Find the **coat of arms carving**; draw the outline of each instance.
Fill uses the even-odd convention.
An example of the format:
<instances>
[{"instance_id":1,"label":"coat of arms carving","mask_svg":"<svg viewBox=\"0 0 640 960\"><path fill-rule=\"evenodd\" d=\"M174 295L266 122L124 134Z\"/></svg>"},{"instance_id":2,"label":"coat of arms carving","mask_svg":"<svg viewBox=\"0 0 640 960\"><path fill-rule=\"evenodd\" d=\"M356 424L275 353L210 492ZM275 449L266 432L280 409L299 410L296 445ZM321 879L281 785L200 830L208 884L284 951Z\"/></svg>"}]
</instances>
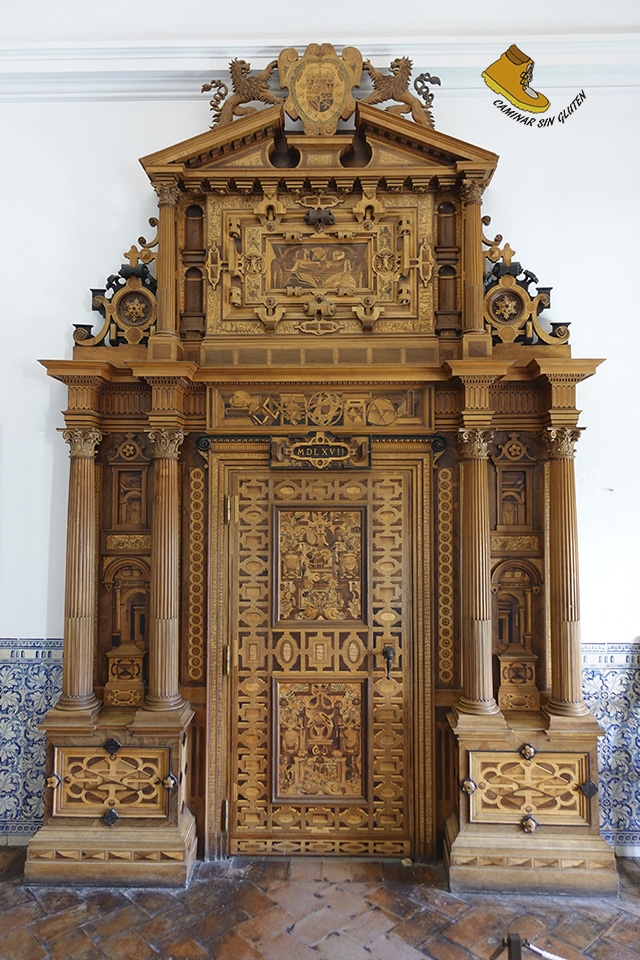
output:
<instances>
[{"instance_id":1,"label":"coat of arms carving","mask_svg":"<svg viewBox=\"0 0 640 960\"><path fill-rule=\"evenodd\" d=\"M352 95L353 88L359 86L363 63L360 51L353 47L346 47L340 58L331 43L311 43L301 58L293 47L283 50L277 60L281 87L290 91L284 109L293 120L301 119L305 134L330 136L335 133L339 118L346 119L355 111L355 101Z\"/></svg>"}]
</instances>

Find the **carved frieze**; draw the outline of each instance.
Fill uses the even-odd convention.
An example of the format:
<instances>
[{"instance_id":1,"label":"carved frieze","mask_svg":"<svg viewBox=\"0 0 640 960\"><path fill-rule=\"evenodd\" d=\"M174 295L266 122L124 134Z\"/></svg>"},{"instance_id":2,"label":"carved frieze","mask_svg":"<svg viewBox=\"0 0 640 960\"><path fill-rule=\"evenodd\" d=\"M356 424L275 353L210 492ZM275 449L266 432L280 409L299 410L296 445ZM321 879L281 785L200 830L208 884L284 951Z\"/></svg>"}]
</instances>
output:
<instances>
[{"instance_id":1,"label":"carved frieze","mask_svg":"<svg viewBox=\"0 0 640 960\"><path fill-rule=\"evenodd\" d=\"M244 432L261 428L267 429L299 427L330 429L338 432L366 429L368 433L380 433L392 428L409 429L424 429L426 416L424 388L395 390L363 388L341 388L339 392L331 389L297 388L289 389L229 387L222 389L209 387L207 428L211 430L222 429Z\"/></svg>"}]
</instances>

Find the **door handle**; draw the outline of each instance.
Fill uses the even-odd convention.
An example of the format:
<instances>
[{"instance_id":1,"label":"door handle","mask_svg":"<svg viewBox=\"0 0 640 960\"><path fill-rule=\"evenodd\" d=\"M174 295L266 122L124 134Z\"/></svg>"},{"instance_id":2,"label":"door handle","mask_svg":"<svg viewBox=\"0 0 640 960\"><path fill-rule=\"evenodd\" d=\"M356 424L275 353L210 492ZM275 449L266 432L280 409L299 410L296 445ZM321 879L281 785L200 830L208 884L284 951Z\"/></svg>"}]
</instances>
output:
<instances>
[{"instance_id":1,"label":"door handle","mask_svg":"<svg viewBox=\"0 0 640 960\"><path fill-rule=\"evenodd\" d=\"M388 644L383 647L382 652L382 656L386 662L386 673L387 679L391 679L390 675L392 663L395 657L396 652L394 647Z\"/></svg>"}]
</instances>

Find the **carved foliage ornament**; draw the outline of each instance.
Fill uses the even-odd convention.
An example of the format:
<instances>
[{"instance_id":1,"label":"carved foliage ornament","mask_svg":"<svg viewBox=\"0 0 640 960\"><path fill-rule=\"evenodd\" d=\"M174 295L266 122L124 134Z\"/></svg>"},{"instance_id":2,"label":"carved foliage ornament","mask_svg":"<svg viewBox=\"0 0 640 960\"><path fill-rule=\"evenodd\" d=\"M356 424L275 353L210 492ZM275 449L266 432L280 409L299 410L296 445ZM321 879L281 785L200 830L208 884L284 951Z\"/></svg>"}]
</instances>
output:
<instances>
[{"instance_id":1,"label":"carved foliage ornament","mask_svg":"<svg viewBox=\"0 0 640 960\"><path fill-rule=\"evenodd\" d=\"M575 444L580 437L580 430L572 428L563 427L561 428L549 428L546 437L550 459L573 459L575 452Z\"/></svg>"},{"instance_id":2,"label":"carved foliage ornament","mask_svg":"<svg viewBox=\"0 0 640 960\"><path fill-rule=\"evenodd\" d=\"M74 458L92 458L95 456L96 448L104 436L97 430L93 428L86 429L82 428L74 428L63 431L63 439L70 444L70 456Z\"/></svg>"},{"instance_id":3,"label":"carved foliage ornament","mask_svg":"<svg viewBox=\"0 0 640 960\"><path fill-rule=\"evenodd\" d=\"M179 449L186 435L183 430L157 429L149 433L150 440L155 444L154 453L154 458L177 460L179 455Z\"/></svg>"},{"instance_id":4,"label":"carved foliage ornament","mask_svg":"<svg viewBox=\"0 0 640 960\"><path fill-rule=\"evenodd\" d=\"M485 431L478 429L468 429L464 428L459 430L459 436L460 448L462 455L465 459L488 459L488 446L493 436L492 431Z\"/></svg>"}]
</instances>

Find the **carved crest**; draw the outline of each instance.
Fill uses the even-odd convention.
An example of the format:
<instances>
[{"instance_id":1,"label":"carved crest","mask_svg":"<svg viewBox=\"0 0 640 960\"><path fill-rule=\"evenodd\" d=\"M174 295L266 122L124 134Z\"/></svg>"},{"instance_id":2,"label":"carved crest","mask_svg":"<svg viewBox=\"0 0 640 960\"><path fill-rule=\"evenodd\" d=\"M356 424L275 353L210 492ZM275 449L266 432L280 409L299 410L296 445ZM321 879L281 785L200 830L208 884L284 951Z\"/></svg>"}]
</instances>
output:
<instances>
[{"instance_id":1,"label":"carved crest","mask_svg":"<svg viewBox=\"0 0 640 960\"><path fill-rule=\"evenodd\" d=\"M345 47L341 58L331 43L314 43L309 45L301 58L293 47L282 51L278 59L278 65L281 87L290 91L284 109L293 120L301 119L304 132L308 134L329 136L335 133L339 118L346 119L355 111L355 101L352 95L352 89L359 86L362 69L362 55L355 47Z\"/></svg>"}]
</instances>

